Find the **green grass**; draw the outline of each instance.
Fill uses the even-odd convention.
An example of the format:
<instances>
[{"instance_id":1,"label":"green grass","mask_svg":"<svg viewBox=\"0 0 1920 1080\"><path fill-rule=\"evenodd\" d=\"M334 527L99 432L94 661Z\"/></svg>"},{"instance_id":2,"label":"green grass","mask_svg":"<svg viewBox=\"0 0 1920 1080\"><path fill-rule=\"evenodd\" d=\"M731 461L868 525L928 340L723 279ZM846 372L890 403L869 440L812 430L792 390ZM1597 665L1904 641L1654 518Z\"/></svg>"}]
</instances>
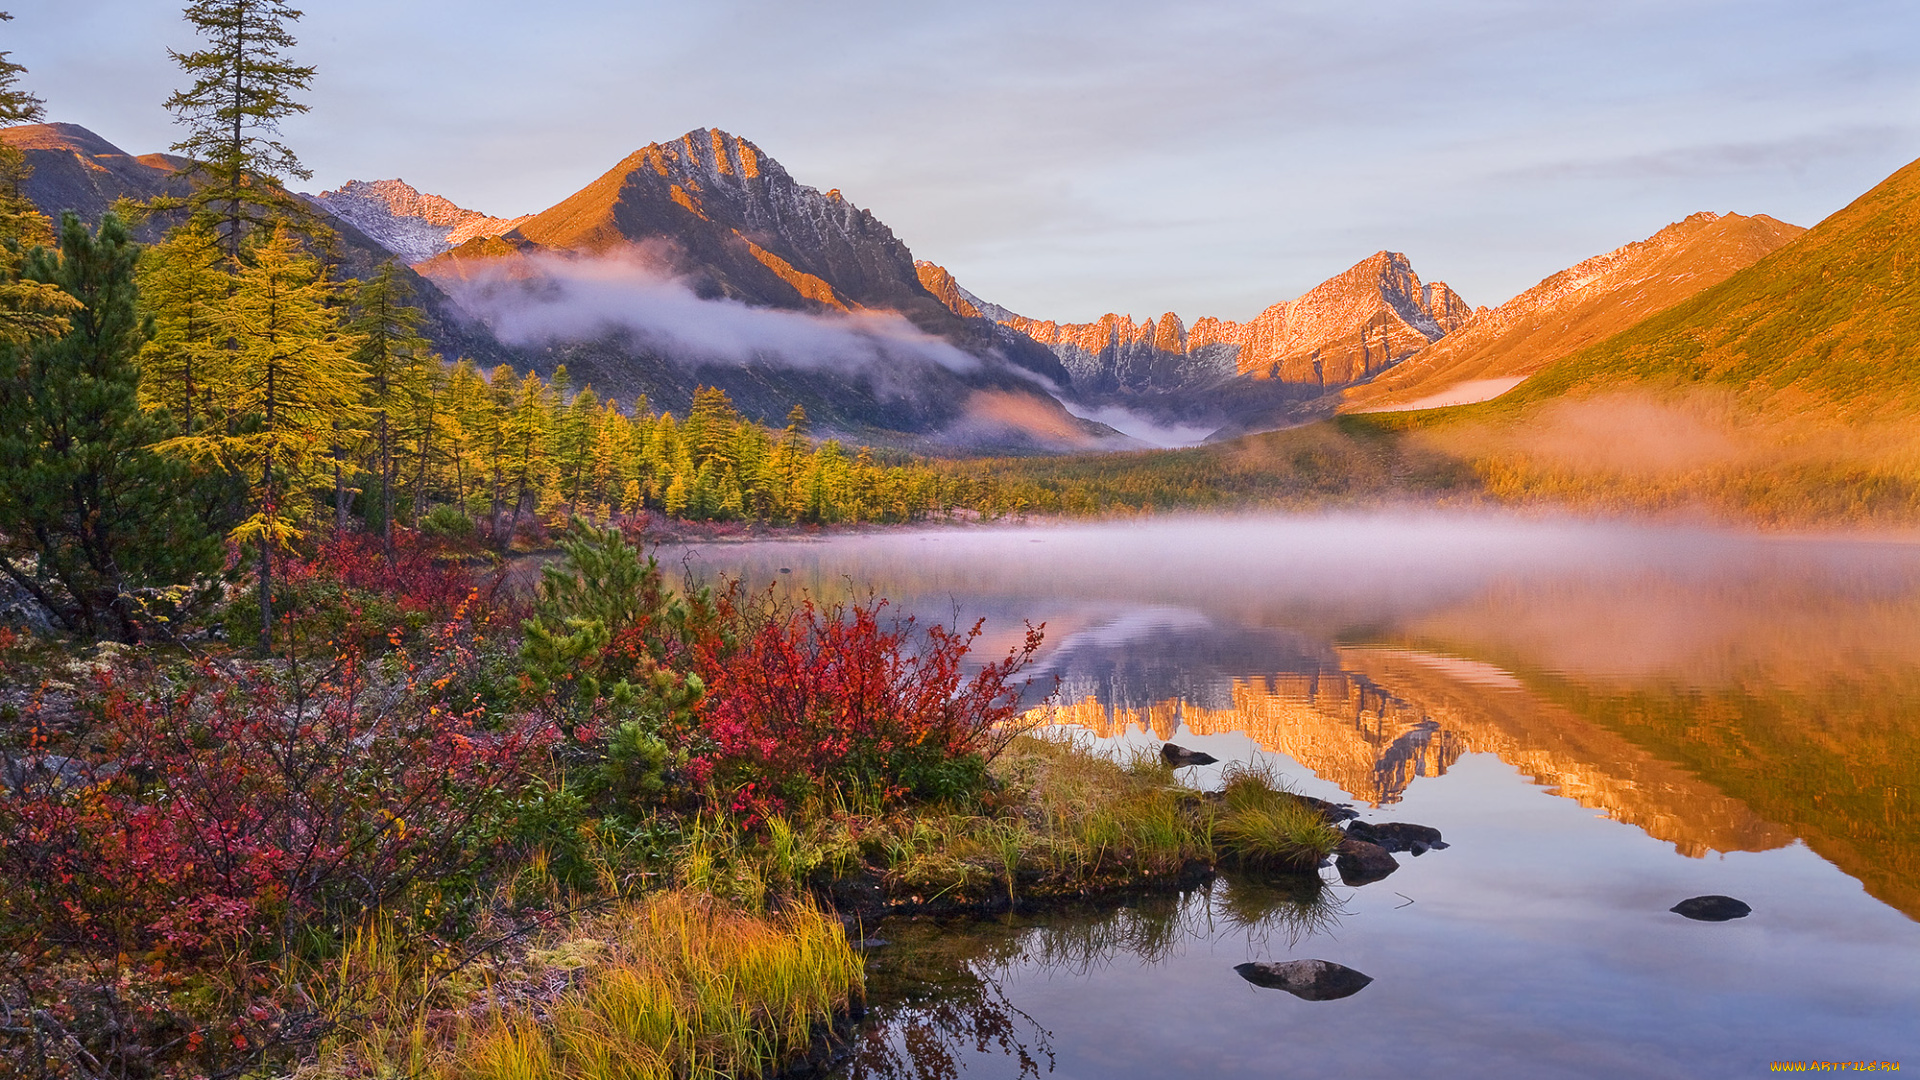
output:
<instances>
[{"instance_id":1,"label":"green grass","mask_svg":"<svg viewBox=\"0 0 1920 1080\"><path fill-rule=\"evenodd\" d=\"M1080 738L1029 735L1016 738L991 766L993 788L974 806L919 806L909 815L838 804L808 809L749 834L724 821L697 821L687 829L676 861L679 887L721 894L748 908L760 908L804 887L830 889L835 880L863 878L877 883L892 903L957 908L1078 896L1168 882L1226 859L1242 865L1310 872L1339 841L1314 808L1289 794L1265 771L1244 768L1231 772L1227 793L1217 798L1181 785L1152 749L1112 758Z\"/></svg>"},{"instance_id":2,"label":"green grass","mask_svg":"<svg viewBox=\"0 0 1920 1080\"><path fill-rule=\"evenodd\" d=\"M1325 821L1317 808L1285 791L1268 770L1245 766L1230 766L1224 777L1221 805L1213 819L1213 840L1222 857L1243 865L1296 869L1314 868L1337 848L1342 835Z\"/></svg>"}]
</instances>

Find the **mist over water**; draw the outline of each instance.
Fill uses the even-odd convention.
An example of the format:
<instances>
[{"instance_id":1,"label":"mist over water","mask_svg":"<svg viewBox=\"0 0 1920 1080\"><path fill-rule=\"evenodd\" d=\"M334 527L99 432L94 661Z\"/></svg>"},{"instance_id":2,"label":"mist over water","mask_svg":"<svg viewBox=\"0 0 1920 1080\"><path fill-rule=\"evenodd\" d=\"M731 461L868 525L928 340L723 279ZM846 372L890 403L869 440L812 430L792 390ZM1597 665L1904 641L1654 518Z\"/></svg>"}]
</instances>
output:
<instances>
[{"instance_id":1,"label":"mist over water","mask_svg":"<svg viewBox=\"0 0 1920 1080\"><path fill-rule=\"evenodd\" d=\"M1048 624L1032 718L1101 747L1153 746L1166 739L1233 761L1267 761L1301 793L1354 804L1367 820L1412 821L1442 830L1452 847L1409 859L1386 881L1350 890L1326 870L1334 913L1281 897L1249 906L1246 882L1108 914L1032 914L1008 923L879 928L879 936L923 942L877 962L873 1040L847 1077L1022 1075L1017 1052L953 1034L955 1018L1029 1039L1023 1051L1065 1076L1273 1075L1276 1067L1350 1075L1747 1076L1774 1060L1920 1059L1920 804L1920 544L1910 537L1788 536L1552 518L1409 512L1167 519L999 528L941 528L665 550L662 562L827 599L883 597L924 620L988 623L979 651L990 659L1015 644L1026 620ZM1247 986L1232 964L1300 957L1348 964L1376 981L1351 999L1311 1003ZM1726 925L1694 924L1666 910L1687 896L1719 893L1747 900L1754 915ZM1218 784L1217 767L1184 770L1187 783ZM1277 919L1288 934L1249 933Z\"/></svg>"},{"instance_id":2,"label":"mist over water","mask_svg":"<svg viewBox=\"0 0 1920 1080\"><path fill-rule=\"evenodd\" d=\"M1786 537L1706 528L1658 527L1567 519L1412 512L1167 518L1006 528L949 528L847 535L830 540L716 545L662 553L697 570L740 574L751 588L773 584L827 597L872 593L930 618L987 617L990 634L1013 633L1024 619L1049 622L1055 646L1094 621L1202 618L1249 628L1283 628L1336 640L1365 635L1502 640L1556 670L1623 675L1733 668L1744 662L1823 654L1910 664L1920 661L1920 543L1911 538Z\"/></svg>"}]
</instances>

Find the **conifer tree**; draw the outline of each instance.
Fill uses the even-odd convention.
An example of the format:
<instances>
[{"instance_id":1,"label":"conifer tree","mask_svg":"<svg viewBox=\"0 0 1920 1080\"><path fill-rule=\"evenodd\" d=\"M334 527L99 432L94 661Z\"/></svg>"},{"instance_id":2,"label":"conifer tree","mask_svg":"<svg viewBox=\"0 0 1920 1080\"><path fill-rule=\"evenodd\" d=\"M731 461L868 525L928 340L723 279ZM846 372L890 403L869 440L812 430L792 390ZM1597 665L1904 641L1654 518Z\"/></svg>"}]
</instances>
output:
<instances>
[{"instance_id":1,"label":"conifer tree","mask_svg":"<svg viewBox=\"0 0 1920 1080\"><path fill-rule=\"evenodd\" d=\"M20 77L26 71L25 67L8 59L10 52L0 50L0 127L41 122L44 118L44 100L15 85ZM13 15L0 11L0 22L12 21Z\"/></svg>"},{"instance_id":2,"label":"conifer tree","mask_svg":"<svg viewBox=\"0 0 1920 1080\"><path fill-rule=\"evenodd\" d=\"M472 513L468 503L483 448L491 430L498 422L493 418L487 384L469 359L461 358L447 376L443 415L447 417L448 460L452 466L456 502L464 513Z\"/></svg>"},{"instance_id":3,"label":"conifer tree","mask_svg":"<svg viewBox=\"0 0 1920 1080\"><path fill-rule=\"evenodd\" d=\"M151 447L167 434L162 417L139 409L137 359L149 329L138 311L135 266L140 252L117 215L107 214L95 237L70 213L63 217L58 255L38 248L24 270L30 279L61 289L80 303L67 334L22 347L0 347L0 533L6 537L0 567L72 633L133 642L140 636L140 616L128 590L140 585L181 583L218 567L222 553L217 536L184 496L189 479L181 463L157 455ZM32 555L37 572L25 574L13 560L16 555Z\"/></svg>"},{"instance_id":4,"label":"conifer tree","mask_svg":"<svg viewBox=\"0 0 1920 1080\"><path fill-rule=\"evenodd\" d=\"M220 408L236 422L224 428L203 427L199 434L178 436L163 445L191 457L214 460L249 481L248 514L230 534L232 540L257 549L262 653L271 651L273 621L271 581L273 555L300 536L307 493L321 482L329 462L326 453L343 430L358 430L364 414L359 399L366 372L354 358L359 343L343 329L331 286L318 262L304 253L283 226L254 248L235 281L235 294L221 312L218 332L234 343L216 397Z\"/></svg>"},{"instance_id":5,"label":"conifer tree","mask_svg":"<svg viewBox=\"0 0 1920 1080\"><path fill-rule=\"evenodd\" d=\"M501 364L488 375L486 394L486 412L480 437L483 468L489 488L489 536L499 539L511 452L509 442L517 381L515 374L509 366Z\"/></svg>"},{"instance_id":6,"label":"conifer tree","mask_svg":"<svg viewBox=\"0 0 1920 1080\"><path fill-rule=\"evenodd\" d=\"M77 302L55 285L23 278L18 271L26 249L54 241L48 219L36 209L23 191L31 172L23 151L11 145L0 143L0 343L23 344L34 338L64 335L70 327L63 316L77 309ZM44 112L42 100L15 85L26 68L6 58L11 54L0 51L0 127L41 121ZM0 11L0 21L10 21L13 16Z\"/></svg>"},{"instance_id":7,"label":"conifer tree","mask_svg":"<svg viewBox=\"0 0 1920 1080\"><path fill-rule=\"evenodd\" d=\"M207 42L207 48L187 53L169 50L169 55L193 81L191 86L170 96L164 104L188 133L171 148L193 159L192 171L206 178L188 201L197 215L217 221L216 231L230 260L237 260L245 234L274 220L298 219L309 227L315 219L283 187L284 178L308 179L311 174L278 138L280 121L309 109L294 96L309 89L315 68L292 64L285 54L297 44L288 27L303 15L279 0L192 0L183 16Z\"/></svg>"},{"instance_id":8,"label":"conifer tree","mask_svg":"<svg viewBox=\"0 0 1920 1080\"><path fill-rule=\"evenodd\" d=\"M140 265L141 304L153 315L155 331L141 353L141 393L144 406L166 412L183 434L193 435L202 425L219 421L208 413L210 388L219 381L219 368L225 354L224 339L215 338L217 314L225 306L231 283L217 239L211 228L202 223L185 225L143 253Z\"/></svg>"},{"instance_id":9,"label":"conifer tree","mask_svg":"<svg viewBox=\"0 0 1920 1080\"><path fill-rule=\"evenodd\" d=\"M509 451L506 486L514 495L513 516L500 545L504 548L510 542L531 495L538 496L540 476L546 465L547 442L551 419L547 391L536 373L531 371L518 384L504 427L503 440Z\"/></svg>"},{"instance_id":10,"label":"conifer tree","mask_svg":"<svg viewBox=\"0 0 1920 1080\"><path fill-rule=\"evenodd\" d=\"M428 341L417 331L423 317L419 310L405 302L409 299L404 281L396 278L393 262L387 262L377 274L360 285L355 304L356 315L350 330L361 342L355 358L367 374L368 418L374 441L374 471L379 483L383 550L390 562L395 554L393 528L397 476L394 451L396 414L416 408L416 399L424 390L418 383L424 369L419 359L428 352Z\"/></svg>"}]
</instances>

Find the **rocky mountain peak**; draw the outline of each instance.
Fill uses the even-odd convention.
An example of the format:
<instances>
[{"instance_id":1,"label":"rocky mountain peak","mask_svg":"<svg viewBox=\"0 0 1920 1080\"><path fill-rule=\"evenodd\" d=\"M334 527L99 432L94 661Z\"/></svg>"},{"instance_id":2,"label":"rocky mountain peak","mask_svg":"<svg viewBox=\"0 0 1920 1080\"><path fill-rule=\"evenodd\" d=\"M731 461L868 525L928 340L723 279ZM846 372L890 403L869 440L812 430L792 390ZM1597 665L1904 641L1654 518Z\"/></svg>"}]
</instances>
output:
<instances>
[{"instance_id":1,"label":"rocky mountain peak","mask_svg":"<svg viewBox=\"0 0 1920 1080\"><path fill-rule=\"evenodd\" d=\"M1173 311L1137 324L1131 316L1111 313L1089 323L1060 323L1021 316L980 300L960 286L945 269L930 263L918 264L921 283L957 314L987 316L1052 349L1074 377L1076 388L1091 392L1185 388L1238 374L1320 387L1343 386L1365 379L1469 322L1475 311L1444 282L1423 283L1404 254L1382 250L1293 300L1272 305L1253 320L1243 324L1206 315L1189 326Z\"/></svg>"},{"instance_id":2,"label":"rocky mountain peak","mask_svg":"<svg viewBox=\"0 0 1920 1080\"><path fill-rule=\"evenodd\" d=\"M373 240L411 265L427 260L469 240L502 235L532 217L528 215L510 219L498 218L458 206L444 197L422 192L398 178L375 181L350 180L339 188L309 198L335 216L353 224Z\"/></svg>"}]
</instances>

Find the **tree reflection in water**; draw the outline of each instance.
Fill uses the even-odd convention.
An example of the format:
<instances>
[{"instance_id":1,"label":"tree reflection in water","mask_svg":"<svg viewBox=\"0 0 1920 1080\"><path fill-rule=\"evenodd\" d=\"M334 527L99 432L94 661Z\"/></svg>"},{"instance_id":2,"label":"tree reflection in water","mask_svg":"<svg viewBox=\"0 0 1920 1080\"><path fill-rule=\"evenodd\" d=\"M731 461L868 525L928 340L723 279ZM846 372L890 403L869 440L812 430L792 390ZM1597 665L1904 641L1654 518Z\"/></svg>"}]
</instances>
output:
<instances>
[{"instance_id":1,"label":"tree reflection in water","mask_svg":"<svg viewBox=\"0 0 1920 1080\"><path fill-rule=\"evenodd\" d=\"M1345 911L1339 894L1313 876L1252 877L1236 875L1190 891L1131 898L1122 904L989 919L898 919L881 924L873 932L891 943L868 954L869 1014L839 1075L847 1080L953 1080L969 1072L969 1062L993 1076L1038 1077L1054 1069L1051 1034L1043 1022L1012 1003L1001 982L1016 967L1080 976L1127 958L1153 964L1175 956L1187 943L1238 930L1246 935L1249 953L1268 950L1271 941L1284 936L1289 946L1335 928Z\"/></svg>"}]
</instances>

